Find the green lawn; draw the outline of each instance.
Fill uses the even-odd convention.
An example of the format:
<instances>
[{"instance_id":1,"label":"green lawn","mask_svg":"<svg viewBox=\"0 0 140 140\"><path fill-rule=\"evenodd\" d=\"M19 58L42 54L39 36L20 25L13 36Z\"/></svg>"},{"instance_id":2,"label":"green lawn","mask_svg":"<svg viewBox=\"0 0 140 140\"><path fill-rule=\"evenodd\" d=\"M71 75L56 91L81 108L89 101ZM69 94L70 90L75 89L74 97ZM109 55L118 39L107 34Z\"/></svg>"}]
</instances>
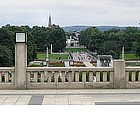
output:
<instances>
[{"instance_id":1,"label":"green lawn","mask_svg":"<svg viewBox=\"0 0 140 140\"><path fill-rule=\"evenodd\" d=\"M68 58L68 54L49 54L49 59L53 60L57 60L60 56L61 60L69 59ZM46 54L44 53L38 53L37 55L37 59L40 59L45 60Z\"/></svg>"},{"instance_id":2,"label":"green lawn","mask_svg":"<svg viewBox=\"0 0 140 140\"><path fill-rule=\"evenodd\" d=\"M140 66L140 63L138 62L133 62L129 63L127 62L125 63L127 67L128 65L129 67L132 66L130 67Z\"/></svg>"},{"instance_id":3,"label":"green lawn","mask_svg":"<svg viewBox=\"0 0 140 140\"><path fill-rule=\"evenodd\" d=\"M70 52L85 52L87 50L84 48L65 48L65 51Z\"/></svg>"},{"instance_id":4,"label":"green lawn","mask_svg":"<svg viewBox=\"0 0 140 140\"><path fill-rule=\"evenodd\" d=\"M138 57L134 54L124 54L124 58L125 60L138 59L140 57ZM122 55L119 57L122 58Z\"/></svg>"}]
</instances>

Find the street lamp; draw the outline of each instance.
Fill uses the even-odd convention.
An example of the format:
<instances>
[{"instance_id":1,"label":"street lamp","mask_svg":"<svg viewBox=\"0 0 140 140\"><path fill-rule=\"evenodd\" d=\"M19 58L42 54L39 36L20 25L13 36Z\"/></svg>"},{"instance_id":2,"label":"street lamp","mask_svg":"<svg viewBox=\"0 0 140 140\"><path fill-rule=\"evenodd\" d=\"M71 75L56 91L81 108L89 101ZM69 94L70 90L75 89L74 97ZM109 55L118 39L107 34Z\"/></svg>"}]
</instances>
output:
<instances>
[{"instance_id":1,"label":"street lamp","mask_svg":"<svg viewBox=\"0 0 140 140\"><path fill-rule=\"evenodd\" d=\"M17 32L15 33L16 39L16 43L27 43L27 36L26 32Z\"/></svg>"}]
</instances>

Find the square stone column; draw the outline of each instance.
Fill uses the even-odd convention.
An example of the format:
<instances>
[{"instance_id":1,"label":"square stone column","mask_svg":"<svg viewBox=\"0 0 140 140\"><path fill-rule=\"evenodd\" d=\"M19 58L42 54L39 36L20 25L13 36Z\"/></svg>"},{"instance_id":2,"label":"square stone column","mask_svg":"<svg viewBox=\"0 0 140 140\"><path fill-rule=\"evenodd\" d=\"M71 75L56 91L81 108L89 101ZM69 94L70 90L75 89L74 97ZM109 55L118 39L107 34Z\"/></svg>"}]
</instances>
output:
<instances>
[{"instance_id":1,"label":"square stone column","mask_svg":"<svg viewBox=\"0 0 140 140\"><path fill-rule=\"evenodd\" d=\"M26 38L26 33L17 33L16 36L15 54L15 89L20 90L25 90L26 88L27 81L26 76L27 59L27 53Z\"/></svg>"},{"instance_id":2,"label":"square stone column","mask_svg":"<svg viewBox=\"0 0 140 140\"><path fill-rule=\"evenodd\" d=\"M125 89L126 88L126 84L125 71L125 61L123 60L114 60L114 89Z\"/></svg>"}]
</instances>

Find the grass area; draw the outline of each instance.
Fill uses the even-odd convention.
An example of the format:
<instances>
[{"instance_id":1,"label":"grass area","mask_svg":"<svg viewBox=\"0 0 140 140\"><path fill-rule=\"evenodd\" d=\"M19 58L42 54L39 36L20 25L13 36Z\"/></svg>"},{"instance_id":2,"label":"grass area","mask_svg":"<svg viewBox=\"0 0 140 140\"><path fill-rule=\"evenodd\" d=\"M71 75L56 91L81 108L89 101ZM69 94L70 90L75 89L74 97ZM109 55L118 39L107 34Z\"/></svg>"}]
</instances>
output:
<instances>
[{"instance_id":1,"label":"grass area","mask_svg":"<svg viewBox=\"0 0 140 140\"><path fill-rule=\"evenodd\" d=\"M130 62L132 63L128 62L130 63L126 62L126 66L133 67L138 66L139 68L140 64L139 62Z\"/></svg>"},{"instance_id":2,"label":"grass area","mask_svg":"<svg viewBox=\"0 0 140 140\"><path fill-rule=\"evenodd\" d=\"M85 52L87 50L84 48L65 48L65 51L70 52Z\"/></svg>"},{"instance_id":3,"label":"grass area","mask_svg":"<svg viewBox=\"0 0 140 140\"><path fill-rule=\"evenodd\" d=\"M42 67L44 66L40 63L35 63L30 67Z\"/></svg>"},{"instance_id":4,"label":"grass area","mask_svg":"<svg viewBox=\"0 0 140 140\"><path fill-rule=\"evenodd\" d=\"M40 59L45 60L46 54L44 53L37 53L37 59Z\"/></svg>"},{"instance_id":5,"label":"grass area","mask_svg":"<svg viewBox=\"0 0 140 140\"><path fill-rule=\"evenodd\" d=\"M68 59L68 54L49 54L49 59L52 60L58 60L60 57L61 59L62 60ZM37 55L37 59L40 59L45 60L46 56L46 54L44 53L38 53Z\"/></svg>"},{"instance_id":6,"label":"grass area","mask_svg":"<svg viewBox=\"0 0 140 140\"><path fill-rule=\"evenodd\" d=\"M127 60L139 59L139 57L138 57L134 54L124 54L124 59ZM121 60L122 56L122 54L120 57Z\"/></svg>"}]
</instances>

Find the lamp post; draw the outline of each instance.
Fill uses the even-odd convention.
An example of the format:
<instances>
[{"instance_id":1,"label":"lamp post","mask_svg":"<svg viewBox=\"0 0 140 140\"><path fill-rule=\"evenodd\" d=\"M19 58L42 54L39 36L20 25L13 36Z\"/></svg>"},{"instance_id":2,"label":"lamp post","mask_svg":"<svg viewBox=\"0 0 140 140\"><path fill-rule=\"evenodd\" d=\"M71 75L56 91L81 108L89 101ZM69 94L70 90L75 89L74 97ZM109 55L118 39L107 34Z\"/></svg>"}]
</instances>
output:
<instances>
[{"instance_id":1,"label":"lamp post","mask_svg":"<svg viewBox=\"0 0 140 140\"><path fill-rule=\"evenodd\" d=\"M26 75L27 59L27 45L26 47L27 39L27 33L25 32L16 32L15 34L16 38L15 43L16 41L15 50L15 89L19 89L23 90L26 89Z\"/></svg>"}]
</instances>

